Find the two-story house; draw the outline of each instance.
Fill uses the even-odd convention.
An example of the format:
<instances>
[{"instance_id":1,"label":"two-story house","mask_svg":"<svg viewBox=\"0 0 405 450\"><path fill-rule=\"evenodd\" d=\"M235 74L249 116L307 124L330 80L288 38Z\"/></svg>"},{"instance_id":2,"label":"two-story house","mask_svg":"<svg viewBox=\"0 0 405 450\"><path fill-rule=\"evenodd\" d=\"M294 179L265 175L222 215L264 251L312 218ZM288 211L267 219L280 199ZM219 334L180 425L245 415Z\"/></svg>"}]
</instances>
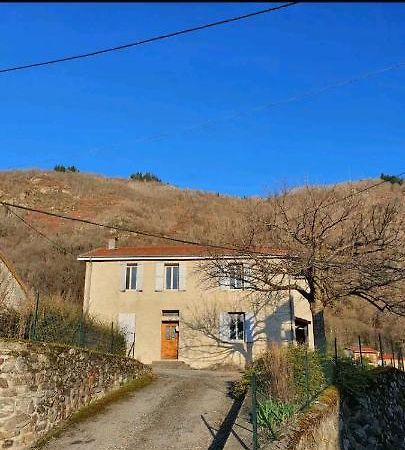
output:
<instances>
[{"instance_id":1,"label":"two-story house","mask_svg":"<svg viewBox=\"0 0 405 450\"><path fill-rule=\"evenodd\" d=\"M235 257L224 253L221 257L233 265L228 277L220 277L217 284L207 283L204 276L204 266L212 257L205 247L192 245L128 247L116 248L114 241L110 241L108 247L94 250L77 258L86 263L86 272L83 311L108 323L113 322L126 333L128 349L134 346L134 357L145 363L170 359L183 361L197 369L217 364L228 363L243 366L255 355L264 350L270 341L307 343L313 348L312 318L308 302L296 292L281 291L276 297L270 295L265 301L247 288L243 273L249 269L249 262L242 259L235 264Z\"/></svg>"}]
</instances>

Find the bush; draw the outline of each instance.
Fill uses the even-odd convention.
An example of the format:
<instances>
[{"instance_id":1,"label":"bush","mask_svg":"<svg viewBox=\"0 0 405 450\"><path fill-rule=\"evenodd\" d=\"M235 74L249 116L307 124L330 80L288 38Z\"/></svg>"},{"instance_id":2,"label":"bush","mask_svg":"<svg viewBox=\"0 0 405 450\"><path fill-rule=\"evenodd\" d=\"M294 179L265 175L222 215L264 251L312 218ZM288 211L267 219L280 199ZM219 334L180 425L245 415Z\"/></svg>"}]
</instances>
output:
<instances>
[{"instance_id":1,"label":"bush","mask_svg":"<svg viewBox=\"0 0 405 450\"><path fill-rule=\"evenodd\" d=\"M301 344L296 346L290 346L288 352L289 362L293 372L293 387L295 394L295 402L299 404L303 404L309 399L311 399L317 395L328 384L328 360L317 351L311 351Z\"/></svg>"},{"instance_id":2,"label":"bush","mask_svg":"<svg viewBox=\"0 0 405 450\"><path fill-rule=\"evenodd\" d=\"M253 365L257 380L257 384L262 394L269 398L276 399L282 401L291 401L294 397L293 368L289 359L289 348L272 343L269 347L268 351L264 353L261 357L257 359Z\"/></svg>"},{"instance_id":3,"label":"bush","mask_svg":"<svg viewBox=\"0 0 405 450\"><path fill-rule=\"evenodd\" d=\"M74 165L66 167L63 165L55 165L54 170L54 171L61 172L79 172L79 170Z\"/></svg>"},{"instance_id":4,"label":"bush","mask_svg":"<svg viewBox=\"0 0 405 450\"><path fill-rule=\"evenodd\" d=\"M259 426L264 428L269 427L273 434L275 435L277 426L284 422L293 415L297 408L295 404L270 399L265 401L258 404L257 417L257 421Z\"/></svg>"},{"instance_id":5,"label":"bush","mask_svg":"<svg viewBox=\"0 0 405 450\"><path fill-rule=\"evenodd\" d=\"M381 173L380 177L382 180L390 182L392 184L397 184L402 185L404 179L397 176Z\"/></svg>"},{"instance_id":6,"label":"bush","mask_svg":"<svg viewBox=\"0 0 405 450\"><path fill-rule=\"evenodd\" d=\"M134 181L151 182L151 181L160 183L163 181L158 177L150 172L139 172L139 171L130 175L130 179Z\"/></svg>"},{"instance_id":7,"label":"bush","mask_svg":"<svg viewBox=\"0 0 405 450\"><path fill-rule=\"evenodd\" d=\"M35 309L22 313L9 309L3 309L0 314L0 337L23 339L29 339L37 341L50 342L66 345L79 346L106 353L114 353L125 355L126 351L125 337L120 331L112 329L109 325L104 324L91 317L83 318L80 306L69 304L54 296L53 298L41 298L38 309L38 313L35 320Z\"/></svg>"}]
</instances>

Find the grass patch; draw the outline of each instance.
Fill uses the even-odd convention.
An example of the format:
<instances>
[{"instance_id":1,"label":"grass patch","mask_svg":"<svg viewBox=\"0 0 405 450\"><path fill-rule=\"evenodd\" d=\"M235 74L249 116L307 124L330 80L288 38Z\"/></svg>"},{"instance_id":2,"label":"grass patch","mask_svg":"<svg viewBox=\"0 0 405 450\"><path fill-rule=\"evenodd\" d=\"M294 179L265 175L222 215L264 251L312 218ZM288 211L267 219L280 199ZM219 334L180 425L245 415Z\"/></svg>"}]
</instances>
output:
<instances>
[{"instance_id":1,"label":"grass patch","mask_svg":"<svg viewBox=\"0 0 405 450\"><path fill-rule=\"evenodd\" d=\"M154 380L154 376L151 374L147 374L139 378L129 381L119 388L107 394L102 398L92 402L88 405L81 408L70 416L70 417L58 424L38 440L32 447L34 449L42 449L51 439L55 439L59 437L68 429L104 411L106 407L113 403L126 399L129 394L148 385Z\"/></svg>"}]
</instances>

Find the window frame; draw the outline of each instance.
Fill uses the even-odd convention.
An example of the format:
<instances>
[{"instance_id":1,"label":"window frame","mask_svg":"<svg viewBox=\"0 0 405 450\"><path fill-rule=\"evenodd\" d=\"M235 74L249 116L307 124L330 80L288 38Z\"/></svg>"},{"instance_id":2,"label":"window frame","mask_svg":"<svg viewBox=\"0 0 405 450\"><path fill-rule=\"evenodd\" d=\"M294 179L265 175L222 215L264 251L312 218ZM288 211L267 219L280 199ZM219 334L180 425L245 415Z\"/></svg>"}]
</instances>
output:
<instances>
[{"instance_id":1,"label":"window frame","mask_svg":"<svg viewBox=\"0 0 405 450\"><path fill-rule=\"evenodd\" d=\"M243 290L245 286L244 279L245 269L245 265L242 263L233 263L229 264L229 289L234 290ZM239 278L237 277L239 268L240 269L240 276ZM240 285L239 286L236 284L240 283ZM238 269L235 270L236 266Z\"/></svg>"},{"instance_id":2,"label":"window frame","mask_svg":"<svg viewBox=\"0 0 405 450\"><path fill-rule=\"evenodd\" d=\"M128 263L130 264L126 264L125 281L125 290L127 290L136 291L138 287L138 264L136 263ZM134 268L135 270L135 287L132 287Z\"/></svg>"},{"instance_id":3,"label":"window frame","mask_svg":"<svg viewBox=\"0 0 405 450\"><path fill-rule=\"evenodd\" d=\"M180 287L180 264L178 263L165 263L164 266L164 290L173 291L178 291ZM175 278L174 275L174 268L177 268L177 287L173 287ZM168 278L167 273L168 269L171 269L170 284L168 288L168 282L167 284Z\"/></svg>"},{"instance_id":4,"label":"window frame","mask_svg":"<svg viewBox=\"0 0 405 450\"><path fill-rule=\"evenodd\" d=\"M244 342L246 335L246 323L245 312L228 312L229 337L228 338L230 342ZM235 328L234 332L236 337L232 338L232 329L231 331L232 323ZM240 330L238 330L238 323L242 323L241 338L240 335Z\"/></svg>"}]
</instances>

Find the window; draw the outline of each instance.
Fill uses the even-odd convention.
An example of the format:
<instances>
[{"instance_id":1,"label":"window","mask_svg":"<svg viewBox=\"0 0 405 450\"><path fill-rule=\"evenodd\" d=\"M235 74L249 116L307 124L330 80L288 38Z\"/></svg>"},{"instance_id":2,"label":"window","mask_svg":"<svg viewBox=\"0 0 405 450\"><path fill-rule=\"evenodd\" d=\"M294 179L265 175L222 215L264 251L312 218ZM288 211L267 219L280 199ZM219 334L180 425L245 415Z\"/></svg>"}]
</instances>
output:
<instances>
[{"instance_id":1,"label":"window","mask_svg":"<svg viewBox=\"0 0 405 450\"><path fill-rule=\"evenodd\" d=\"M308 325L310 322L303 319L295 318L295 332L296 342L299 344L306 344L308 340Z\"/></svg>"},{"instance_id":2,"label":"window","mask_svg":"<svg viewBox=\"0 0 405 450\"><path fill-rule=\"evenodd\" d=\"M178 290L179 288L179 264L168 264L166 265L165 266L165 289L170 290Z\"/></svg>"},{"instance_id":3,"label":"window","mask_svg":"<svg viewBox=\"0 0 405 450\"><path fill-rule=\"evenodd\" d=\"M229 315L229 339L232 340L244 340L245 314L243 313L228 313Z\"/></svg>"},{"instance_id":4,"label":"window","mask_svg":"<svg viewBox=\"0 0 405 450\"><path fill-rule=\"evenodd\" d=\"M242 289L244 284L244 271L243 264L231 264L229 268L230 283L229 281L230 290L231 289Z\"/></svg>"},{"instance_id":5,"label":"window","mask_svg":"<svg viewBox=\"0 0 405 450\"><path fill-rule=\"evenodd\" d=\"M127 290L131 289L132 290L136 290L137 288L137 264L128 264L126 268L126 279L125 277L126 282L125 286Z\"/></svg>"}]
</instances>

